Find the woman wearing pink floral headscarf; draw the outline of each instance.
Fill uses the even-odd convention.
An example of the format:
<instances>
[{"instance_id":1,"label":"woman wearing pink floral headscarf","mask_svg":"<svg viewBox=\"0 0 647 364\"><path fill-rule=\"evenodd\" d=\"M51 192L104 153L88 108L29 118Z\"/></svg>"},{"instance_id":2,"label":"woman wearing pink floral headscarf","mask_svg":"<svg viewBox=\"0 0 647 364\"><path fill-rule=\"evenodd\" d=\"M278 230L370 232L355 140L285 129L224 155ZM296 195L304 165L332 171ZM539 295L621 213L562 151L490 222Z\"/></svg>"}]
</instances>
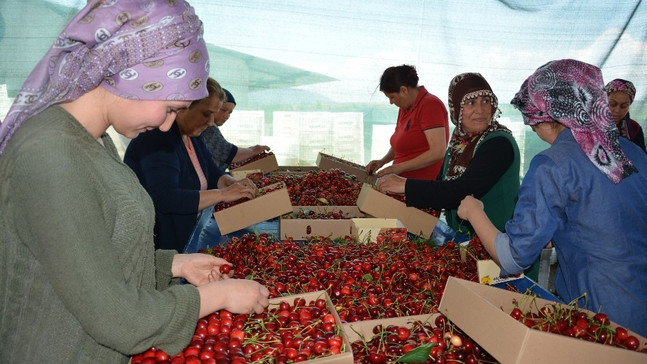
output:
<instances>
[{"instance_id":1,"label":"woman wearing pink floral headscarf","mask_svg":"<svg viewBox=\"0 0 647 364\"><path fill-rule=\"evenodd\" d=\"M553 241L559 263L554 282L558 294L566 302L577 300L579 305L595 312L605 312L615 322L631 329L643 336L647 335L647 286L644 281L647 274L647 161L647 155L637 146L619 135L609 108L600 69L592 65L574 60L566 59L547 63L535 71L523 84L511 103L521 111L524 120L550 147L534 157L520 188L519 197L512 220L505 223L506 233L501 233L491 223L483 211L482 203L472 197L465 198L458 209L458 215L471 223L487 250L507 273L519 273L534 261L548 241Z\"/></svg>"},{"instance_id":2,"label":"woman wearing pink floral headscarf","mask_svg":"<svg viewBox=\"0 0 647 364\"><path fill-rule=\"evenodd\" d=\"M642 149L647 151L645 144L645 140L643 130L636 120L631 119L629 112L630 106L634 101L636 90L632 82L622 79L615 79L605 85L605 90L608 96L610 109L615 123L621 135L626 138L639 145Z\"/></svg>"},{"instance_id":3,"label":"woman wearing pink floral headscarf","mask_svg":"<svg viewBox=\"0 0 647 364\"><path fill-rule=\"evenodd\" d=\"M127 363L130 356L154 346L175 355L190 342L198 318L223 308L242 313L261 312L267 305L268 289L252 280L223 279L217 268L226 261L203 254L188 255L153 249L154 211L152 201L130 169L120 159L112 142L105 132L109 126L130 138L155 127L168 131L178 110L207 95L205 85L209 69L207 50L202 37L202 24L190 5L182 0L92 1L71 20L42 60L28 77L0 129L0 287L0 363L60 362L65 363ZM192 284L177 285L174 278L183 278Z\"/></svg>"}]
</instances>

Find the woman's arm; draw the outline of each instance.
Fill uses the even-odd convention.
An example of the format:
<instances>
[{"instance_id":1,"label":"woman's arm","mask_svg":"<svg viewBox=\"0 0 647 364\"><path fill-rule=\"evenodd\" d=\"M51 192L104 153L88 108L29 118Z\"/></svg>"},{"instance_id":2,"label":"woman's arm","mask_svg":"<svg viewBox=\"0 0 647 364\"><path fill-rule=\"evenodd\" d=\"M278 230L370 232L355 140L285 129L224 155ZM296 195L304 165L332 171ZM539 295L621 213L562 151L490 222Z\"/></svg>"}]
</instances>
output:
<instances>
[{"instance_id":1,"label":"woman's arm","mask_svg":"<svg viewBox=\"0 0 647 364\"><path fill-rule=\"evenodd\" d=\"M445 139L445 129L441 127L430 129L424 131L427 141L429 145L429 149L416 157L406 161L386 167L378 172L378 178L390 173L401 174L405 172L423 168L437 162L443 158L446 148L447 143Z\"/></svg>"},{"instance_id":2,"label":"woman's arm","mask_svg":"<svg viewBox=\"0 0 647 364\"><path fill-rule=\"evenodd\" d=\"M389 149L383 158L382 158L378 160L373 160L368 163L366 167L366 172L370 175L374 174L379 169L386 164L394 160L394 152L392 148L389 148Z\"/></svg>"},{"instance_id":3,"label":"woman's arm","mask_svg":"<svg viewBox=\"0 0 647 364\"><path fill-rule=\"evenodd\" d=\"M257 145L245 148L238 147L237 151L231 163L237 163L242 162L259 154L270 151L270 147L263 145Z\"/></svg>"},{"instance_id":4,"label":"woman's arm","mask_svg":"<svg viewBox=\"0 0 647 364\"><path fill-rule=\"evenodd\" d=\"M484 142L477 150L471 162L463 174L454 180L438 181L429 181L414 179L406 179L405 192L407 204L416 207L442 209L456 209L465 196L472 195L478 199L483 197L498 181L505 173L514 161L514 150L510 141L504 137L495 137Z\"/></svg>"}]
</instances>

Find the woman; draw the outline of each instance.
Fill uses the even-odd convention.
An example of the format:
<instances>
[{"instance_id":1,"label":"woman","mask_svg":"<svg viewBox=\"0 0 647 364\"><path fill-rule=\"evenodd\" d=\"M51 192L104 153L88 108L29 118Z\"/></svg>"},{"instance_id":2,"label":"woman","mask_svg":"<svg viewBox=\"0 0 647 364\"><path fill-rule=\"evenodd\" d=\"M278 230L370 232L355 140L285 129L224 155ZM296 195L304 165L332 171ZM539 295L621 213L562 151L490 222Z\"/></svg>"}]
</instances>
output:
<instances>
[{"instance_id":1,"label":"woman","mask_svg":"<svg viewBox=\"0 0 647 364\"><path fill-rule=\"evenodd\" d=\"M436 179L442 166L442 158L445 152L449 135L447 111L441 100L427 91L424 86L418 86L419 79L415 67L408 65L388 67L380 78L380 89L393 105L400 107L395 131L390 140L391 148L381 160L372 160L366 167L367 174L372 174L377 172L378 178L390 173L398 174L404 177L431 180ZM389 166L380 170L388 162L394 162Z\"/></svg>"},{"instance_id":2,"label":"woman","mask_svg":"<svg viewBox=\"0 0 647 364\"><path fill-rule=\"evenodd\" d=\"M614 79L605 86L605 90L608 96L608 101L614 121L620 132L621 136L625 137L640 146L643 150L647 151L645 144L644 134L640 125L634 120L630 118L629 110L635 96L636 90L632 82L621 79Z\"/></svg>"},{"instance_id":3,"label":"woman","mask_svg":"<svg viewBox=\"0 0 647 364\"><path fill-rule=\"evenodd\" d=\"M235 145L228 142L224 137L219 129L228 119L236 106L236 102L234 97L228 90L223 88L226 98L222 106L214 118L215 122L215 126L210 126L204 131L202 135L216 165L224 171L233 163L237 163L242 162L254 156L270 150L269 146L261 145L257 145L246 148L240 148Z\"/></svg>"},{"instance_id":4,"label":"woman","mask_svg":"<svg viewBox=\"0 0 647 364\"><path fill-rule=\"evenodd\" d=\"M204 83L208 75L208 53L202 38L202 23L187 2L148 1L145 8L139 0L121 0L108 6L98 1L91 2L72 19L52 47L30 75L0 128L0 227L0 298L0 362L127 363L130 356L154 346L175 355L190 342L198 319L220 309L243 313L262 312L267 305L268 289L252 280L221 279L217 268L226 261L204 254L188 255L154 249L152 236L154 221L153 204L134 174L120 159L114 145L105 132L110 125L120 133L132 137L147 129L171 127L177 111L206 95ZM175 285L174 278L183 278L193 284Z\"/></svg>"},{"instance_id":5,"label":"woman","mask_svg":"<svg viewBox=\"0 0 647 364\"><path fill-rule=\"evenodd\" d=\"M229 202L244 198L254 198L257 190L253 182L247 179L238 181L215 166L206 145L200 135L208 126L213 124L214 118L222 105L225 95L219 84L212 78L208 78L207 83L208 97L192 102L188 109L179 110L175 122L167 133L157 129L141 134L130 142L123 160L137 175L141 183L151 196L156 210L155 237L155 246L159 249L173 249L182 252L196 224L200 211L221 202Z\"/></svg>"},{"instance_id":6,"label":"woman","mask_svg":"<svg viewBox=\"0 0 647 364\"><path fill-rule=\"evenodd\" d=\"M619 136L608 105L600 70L595 66L574 60L552 61L541 67L526 80L512 102L521 112L524 120L550 147L534 157L521 186L513 218L506 225L506 234L494 227L483 210L483 204L469 195L459 205L458 215L471 223L489 253L506 273L518 273L534 261L548 241L553 240L559 263L553 282L557 292L565 302L577 300L580 306L595 312L604 312L615 322L631 329L643 336L647 335L647 286L644 279L647 273L647 155L638 146Z\"/></svg>"},{"instance_id":7,"label":"woman","mask_svg":"<svg viewBox=\"0 0 647 364\"><path fill-rule=\"evenodd\" d=\"M444 159L442 171L439 180L433 181L403 177L392 174L379 179L377 188L384 193L404 194L407 205L422 208L444 209L448 225L461 234L471 237L474 232L470 225L457 217L456 210L464 196L473 195L484 200L486 212L498 228L503 230L505 222L512 217L519 187L519 178L520 158L518 146L509 129L498 123L498 100L487 81L478 73L463 73L454 77L449 86L449 107L451 120L455 127Z\"/></svg>"}]
</instances>

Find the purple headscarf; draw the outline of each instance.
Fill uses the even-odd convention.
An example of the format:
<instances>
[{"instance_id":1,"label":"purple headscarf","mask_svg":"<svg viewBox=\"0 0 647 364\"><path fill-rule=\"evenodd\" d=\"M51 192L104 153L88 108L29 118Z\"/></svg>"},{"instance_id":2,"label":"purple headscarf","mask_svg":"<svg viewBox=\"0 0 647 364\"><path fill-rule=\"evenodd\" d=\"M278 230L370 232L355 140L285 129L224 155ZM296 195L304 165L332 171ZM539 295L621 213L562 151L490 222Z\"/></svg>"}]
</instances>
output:
<instances>
[{"instance_id":1,"label":"purple headscarf","mask_svg":"<svg viewBox=\"0 0 647 364\"><path fill-rule=\"evenodd\" d=\"M203 30L202 23L189 3L183 0L100 0L90 2L72 19L43 58L27 78L0 128L0 155L15 131L25 120L52 105L74 100L100 85L112 93L123 98L146 100L196 100L208 96L205 84L209 71L208 53L202 36Z\"/></svg>"},{"instance_id":2,"label":"purple headscarf","mask_svg":"<svg viewBox=\"0 0 647 364\"><path fill-rule=\"evenodd\" d=\"M522 113L525 125L533 125L543 122L557 122L571 129L574 137L580 147L594 165L614 183L618 183L637 170L621 149L619 142L619 133L610 111L601 72L598 67L577 60L565 59L550 62L540 67L525 81L511 102Z\"/></svg>"},{"instance_id":3,"label":"purple headscarf","mask_svg":"<svg viewBox=\"0 0 647 364\"><path fill-rule=\"evenodd\" d=\"M605 90L608 96L609 95L614 92L623 92L627 94L630 99L630 103L633 103L635 97L636 91L635 87L632 82L622 79L615 79L605 85Z\"/></svg>"}]
</instances>

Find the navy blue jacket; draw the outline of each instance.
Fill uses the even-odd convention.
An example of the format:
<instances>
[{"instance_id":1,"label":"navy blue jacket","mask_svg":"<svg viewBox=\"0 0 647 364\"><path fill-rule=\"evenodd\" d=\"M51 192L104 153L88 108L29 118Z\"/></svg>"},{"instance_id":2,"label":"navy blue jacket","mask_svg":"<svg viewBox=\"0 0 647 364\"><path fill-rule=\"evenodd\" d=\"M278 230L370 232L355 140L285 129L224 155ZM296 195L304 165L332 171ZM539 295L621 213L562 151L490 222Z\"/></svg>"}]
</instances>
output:
<instances>
[{"instance_id":1,"label":"navy blue jacket","mask_svg":"<svg viewBox=\"0 0 647 364\"><path fill-rule=\"evenodd\" d=\"M200 184L199 179L182 139L178 127L175 122L167 133L156 129L142 133L130 142L123 160L136 174L144 188L148 191L154 203L156 215L154 245L159 249L174 249L181 253L197 222ZM224 173L215 164L202 138L191 138L202 169L208 181L208 189L217 189L217 181Z\"/></svg>"}]
</instances>

